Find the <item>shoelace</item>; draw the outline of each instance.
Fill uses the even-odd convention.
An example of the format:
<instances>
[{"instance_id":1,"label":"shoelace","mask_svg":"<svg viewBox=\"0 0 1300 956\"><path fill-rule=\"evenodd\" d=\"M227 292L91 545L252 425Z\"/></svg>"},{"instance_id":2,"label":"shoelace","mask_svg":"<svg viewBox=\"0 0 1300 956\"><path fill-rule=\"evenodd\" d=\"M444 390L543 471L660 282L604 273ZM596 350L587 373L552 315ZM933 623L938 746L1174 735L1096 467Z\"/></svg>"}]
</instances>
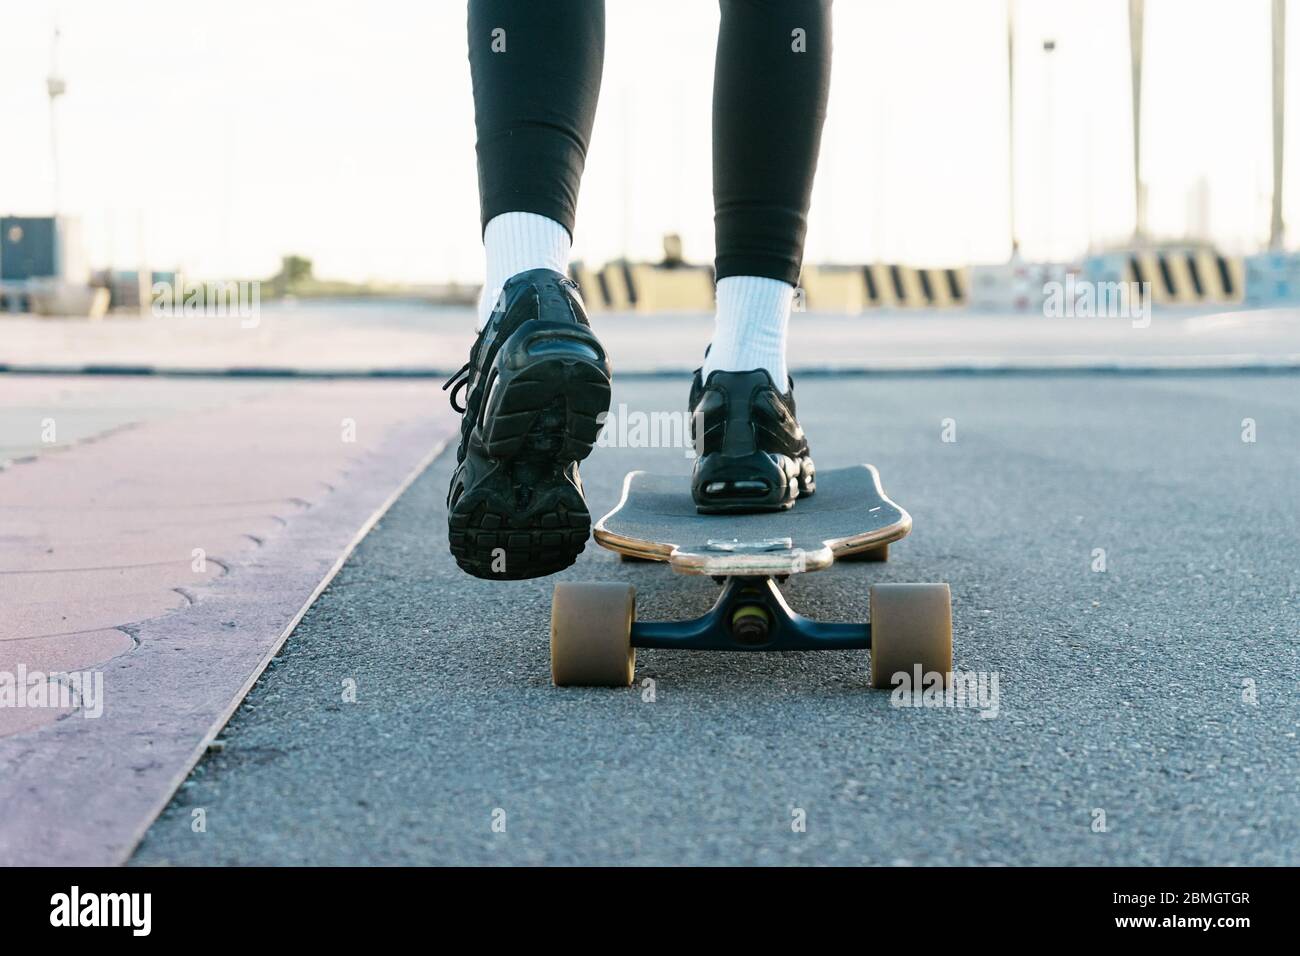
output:
<instances>
[{"instance_id":1,"label":"shoelace","mask_svg":"<svg viewBox=\"0 0 1300 956\"><path fill-rule=\"evenodd\" d=\"M466 406L457 403L457 396L461 390L469 385L471 363L467 362L442 385L442 391L452 388L449 398L450 403L454 410L462 414L466 412Z\"/></svg>"}]
</instances>

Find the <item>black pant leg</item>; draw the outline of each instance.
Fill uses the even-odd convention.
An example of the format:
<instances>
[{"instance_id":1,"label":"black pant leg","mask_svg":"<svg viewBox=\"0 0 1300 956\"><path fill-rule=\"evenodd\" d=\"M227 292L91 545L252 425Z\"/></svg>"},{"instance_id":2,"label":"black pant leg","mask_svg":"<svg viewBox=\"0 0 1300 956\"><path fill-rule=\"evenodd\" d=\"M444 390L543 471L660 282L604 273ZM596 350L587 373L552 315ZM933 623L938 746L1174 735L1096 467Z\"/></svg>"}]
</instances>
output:
<instances>
[{"instance_id":1,"label":"black pant leg","mask_svg":"<svg viewBox=\"0 0 1300 956\"><path fill-rule=\"evenodd\" d=\"M600 88L604 51L605 15L603 0L470 0L468 19L469 56L473 81L482 226L501 213L519 211L536 213L558 221L573 233L578 194Z\"/></svg>"},{"instance_id":2,"label":"black pant leg","mask_svg":"<svg viewBox=\"0 0 1300 956\"><path fill-rule=\"evenodd\" d=\"M721 0L721 23L717 49L713 107L713 176L714 180L717 278L740 275L765 276L796 285L801 266L807 215L828 97L831 61L831 0Z\"/></svg>"}]
</instances>

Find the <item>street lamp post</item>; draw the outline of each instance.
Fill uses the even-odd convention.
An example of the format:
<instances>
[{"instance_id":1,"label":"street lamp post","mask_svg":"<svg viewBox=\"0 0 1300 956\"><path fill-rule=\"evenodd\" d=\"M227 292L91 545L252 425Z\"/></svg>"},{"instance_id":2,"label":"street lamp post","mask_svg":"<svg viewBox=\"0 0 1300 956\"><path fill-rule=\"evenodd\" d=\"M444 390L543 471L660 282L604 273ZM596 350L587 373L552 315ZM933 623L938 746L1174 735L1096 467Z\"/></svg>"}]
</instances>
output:
<instances>
[{"instance_id":1,"label":"street lamp post","mask_svg":"<svg viewBox=\"0 0 1300 956\"><path fill-rule=\"evenodd\" d=\"M1013 261L1019 259L1019 238L1016 219L1015 106L1015 24L1016 0L1007 0L1007 46L1008 68L1008 192L1009 226L1011 246L1011 256Z\"/></svg>"},{"instance_id":2,"label":"street lamp post","mask_svg":"<svg viewBox=\"0 0 1300 956\"><path fill-rule=\"evenodd\" d=\"M1044 124L1044 138L1046 199L1044 204L1046 223L1046 233L1045 244L1049 260L1054 256L1054 211L1053 207L1055 179L1054 146L1055 120L1055 101L1054 52L1056 48L1056 41L1052 38L1044 38L1042 45L1045 57L1045 105L1047 120Z\"/></svg>"},{"instance_id":3,"label":"street lamp post","mask_svg":"<svg viewBox=\"0 0 1300 956\"><path fill-rule=\"evenodd\" d=\"M1272 0L1272 148L1273 174L1270 231L1270 250L1281 251L1285 241L1285 226L1283 218L1283 182L1285 91L1285 52L1286 40L1285 19L1286 7L1285 0Z\"/></svg>"},{"instance_id":4,"label":"street lamp post","mask_svg":"<svg viewBox=\"0 0 1300 956\"><path fill-rule=\"evenodd\" d=\"M1141 105L1144 13L1144 0L1129 0L1131 64L1132 125L1133 139L1133 178L1135 194L1135 240L1144 241L1147 235L1147 198L1141 172Z\"/></svg>"},{"instance_id":5,"label":"street lamp post","mask_svg":"<svg viewBox=\"0 0 1300 956\"><path fill-rule=\"evenodd\" d=\"M57 112L56 105L58 98L66 93L66 83L60 73L58 63L58 54L60 31L57 25L54 30L51 53L51 70L47 80L47 92L49 108L50 141L53 182L52 188L53 212L55 216L59 215L61 202L60 179L60 167L57 130Z\"/></svg>"}]
</instances>

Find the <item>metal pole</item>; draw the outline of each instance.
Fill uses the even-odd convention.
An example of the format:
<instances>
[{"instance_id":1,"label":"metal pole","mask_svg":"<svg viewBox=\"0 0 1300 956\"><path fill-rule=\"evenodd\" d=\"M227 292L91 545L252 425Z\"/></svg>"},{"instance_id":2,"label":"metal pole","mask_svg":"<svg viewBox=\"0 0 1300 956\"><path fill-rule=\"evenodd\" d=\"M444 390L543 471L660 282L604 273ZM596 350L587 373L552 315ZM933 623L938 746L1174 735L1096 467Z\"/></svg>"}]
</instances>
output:
<instances>
[{"instance_id":1,"label":"metal pole","mask_svg":"<svg viewBox=\"0 0 1300 956\"><path fill-rule=\"evenodd\" d=\"M1054 193L1055 181L1054 138L1056 129L1054 52L1056 48L1055 38L1045 38L1042 45L1045 67L1044 97L1047 119L1044 123L1044 155L1046 199L1044 203L1047 259L1055 262L1054 238Z\"/></svg>"},{"instance_id":2,"label":"metal pole","mask_svg":"<svg viewBox=\"0 0 1300 956\"><path fill-rule=\"evenodd\" d=\"M1019 258L1019 241L1016 218L1015 111L1015 20L1016 0L1007 0L1007 47L1008 69L1008 192L1011 256L1013 260Z\"/></svg>"},{"instance_id":3,"label":"metal pole","mask_svg":"<svg viewBox=\"0 0 1300 956\"><path fill-rule=\"evenodd\" d=\"M1272 202L1269 245L1271 250L1282 251L1285 239L1285 225L1283 219L1283 170L1285 123L1285 58L1286 38L1285 19L1286 7L1285 0L1272 0L1272 149L1273 169Z\"/></svg>"},{"instance_id":4,"label":"metal pole","mask_svg":"<svg viewBox=\"0 0 1300 956\"><path fill-rule=\"evenodd\" d=\"M51 71L47 79L47 91L49 106L50 144L53 179L52 186L52 213L57 217L60 211L61 200L60 165L57 130L57 99L66 92L66 84L59 72L58 58L60 31L56 23L53 35L51 51Z\"/></svg>"},{"instance_id":5,"label":"metal pole","mask_svg":"<svg viewBox=\"0 0 1300 956\"><path fill-rule=\"evenodd\" d=\"M622 192L621 257L624 262L630 261L632 202L631 162L632 140L633 93L630 85L625 84L622 91L623 106L622 117Z\"/></svg>"},{"instance_id":6,"label":"metal pole","mask_svg":"<svg viewBox=\"0 0 1300 956\"><path fill-rule=\"evenodd\" d=\"M1144 5L1144 0L1129 0L1133 144L1133 171L1135 195L1135 239L1144 240L1147 234L1147 212L1146 193L1141 170L1141 105Z\"/></svg>"}]
</instances>

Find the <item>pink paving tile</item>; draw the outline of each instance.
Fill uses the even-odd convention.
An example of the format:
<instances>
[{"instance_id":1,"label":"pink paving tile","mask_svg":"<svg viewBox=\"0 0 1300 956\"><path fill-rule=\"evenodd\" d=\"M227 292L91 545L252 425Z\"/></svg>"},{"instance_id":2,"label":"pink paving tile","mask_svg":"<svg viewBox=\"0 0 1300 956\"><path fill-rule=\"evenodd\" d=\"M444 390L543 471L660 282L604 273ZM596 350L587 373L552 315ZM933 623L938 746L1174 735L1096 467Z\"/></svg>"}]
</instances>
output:
<instances>
[{"instance_id":1,"label":"pink paving tile","mask_svg":"<svg viewBox=\"0 0 1300 956\"><path fill-rule=\"evenodd\" d=\"M124 631L113 629L102 629L60 636L0 642L0 671L15 672L19 664L25 665L29 671L38 670L45 672L68 671L92 668L132 649L135 643Z\"/></svg>"},{"instance_id":2,"label":"pink paving tile","mask_svg":"<svg viewBox=\"0 0 1300 956\"><path fill-rule=\"evenodd\" d=\"M0 706L0 736L8 736L30 732L54 723L61 717L73 714L76 710L75 706L61 707ZM45 683L57 693L58 682L48 681Z\"/></svg>"},{"instance_id":3,"label":"pink paving tile","mask_svg":"<svg viewBox=\"0 0 1300 956\"><path fill-rule=\"evenodd\" d=\"M94 515L85 515L83 520L66 515L55 518L42 530L19 523L20 534L0 535L0 548L16 566L0 567L0 586L6 573L16 572L18 567L39 571L69 570L105 566L139 565L181 561L190 564L195 548L201 548L207 558L225 562L256 545L256 540L265 540L285 527L288 519L267 514L231 514L220 517L182 517L175 521L153 515L146 526L124 529L106 526ZM296 513L296 509L287 509L286 514Z\"/></svg>"},{"instance_id":4,"label":"pink paving tile","mask_svg":"<svg viewBox=\"0 0 1300 956\"><path fill-rule=\"evenodd\" d=\"M168 407L163 386L96 382L153 397L155 407L139 421L0 472L0 663L38 661L102 667L112 704L98 720L60 719L56 708L0 715L0 859L32 862L119 863L225 721L311 599L364 532L456 427L427 383L227 383L227 387L181 388L183 400ZM64 392L28 393L22 401L48 403L57 415L60 401L125 400L112 387L97 391L73 380ZM203 547L210 564L197 574L191 564L193 548Z\"/></svg>"},{"instance_id":5,"label":"pink paving tile","mask_svg":"<svg viewBox=\"0 0 1300 956\"><path fill-rule=\"evenodd\" d=\"M22 601L5 604L4 623L0 627L0 644L13 640L78 633L83 631L127 624L156 617L191 604L185 596L175 590L157 590L148 593L104 596L93 602L78 593L47 601Z\"/></svg>"},{"instance_id":6,"label":"pink paving tile","mask_svg":"<svg viewBox=\"0 0 1300 956\"><path fill-rule=\"evenodd\" d=\"M108 692L104 687L101 667L104 663L133 649L135 642L122 630L107 629L50 637L0 642L0 680L12 679L16 688L29 686L33 680L45 685L50 695L45 707L16 706L16 698L0 708L0 736L24 733L52 723L64 716L79 713L84 719L99 719L108 705ZM55 676L90 672L89 680L98 681L96 698L87 702L75 693L67 680ZM67 700L72 700L72 706L56 706Z\"/></svg>"},{"instance_id":7,"label":"pink paving tile","mask_svg":"<svg viewBox=\"0 0 1300 956\"><path fill-rule=\"evenodd\" d=\"M223 573L222 567L214 561L193 562L186 553L179 560L139 565L101 566L88 569L7 573L0 576L0 606L10 607L24 604L69 603L69 595L76 595L78 602L100 605L121 599L153 595L183 587L191 589L202 587L210 578ZM92 553L85 556L90 560L107 561L110 557ZM0 639L4 639L4 626L0 623Z\"/></svg>"}]
</instances>

